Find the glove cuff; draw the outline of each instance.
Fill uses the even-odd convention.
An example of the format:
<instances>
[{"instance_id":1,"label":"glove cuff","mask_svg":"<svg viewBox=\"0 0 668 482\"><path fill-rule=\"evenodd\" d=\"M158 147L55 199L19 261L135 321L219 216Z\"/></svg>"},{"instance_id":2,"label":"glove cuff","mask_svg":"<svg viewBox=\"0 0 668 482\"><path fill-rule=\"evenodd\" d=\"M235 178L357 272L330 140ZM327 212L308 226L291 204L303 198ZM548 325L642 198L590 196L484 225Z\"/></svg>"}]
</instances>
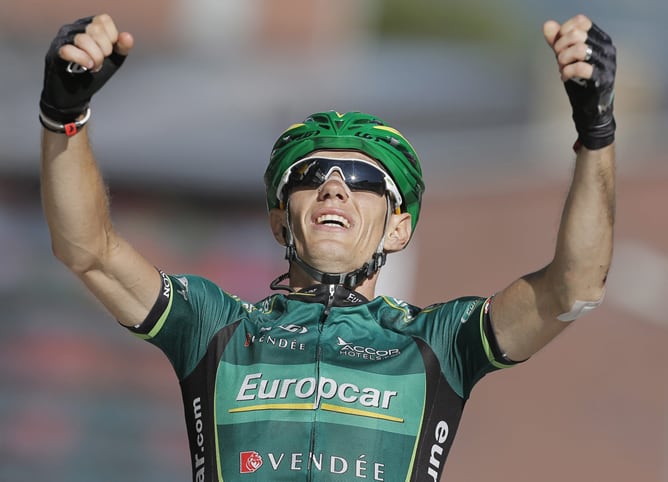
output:
<instances>
[{"instance_id":1,"label":"glove cuff","mask_svg":"<svg viewBox=\"0 0 668 482\"><path fill-rule=\"evenodd\" d=\"M63 124L73 123L74 122L89 109L89 102L81 105L68 108L58 108L54 107L42 100L40 100L39 106L42 114L48 118L58 123Z\"/></svg>"},{"instance_id":2,"label":"glove cuff","mask_svg":"<svg viewBox=\"0 0 668 482\"><path fill-rule=\"evenodd\" d=\"M614 117L611 116L605 123L597 125L590 126L585 129L577 128L578 134L578 138L573 148L577 150L581 144L589 150L596 150L607 146L613 143L615 138L616 123Z\"/></svg>"}]
</instances>

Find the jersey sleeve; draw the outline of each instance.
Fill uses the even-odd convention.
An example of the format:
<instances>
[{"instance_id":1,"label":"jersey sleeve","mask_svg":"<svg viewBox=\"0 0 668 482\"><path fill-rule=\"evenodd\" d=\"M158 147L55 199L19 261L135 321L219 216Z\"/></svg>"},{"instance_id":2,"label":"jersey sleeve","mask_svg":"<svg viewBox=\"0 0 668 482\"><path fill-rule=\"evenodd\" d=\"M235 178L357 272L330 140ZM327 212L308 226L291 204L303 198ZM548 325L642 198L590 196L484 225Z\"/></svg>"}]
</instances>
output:
<instances>
[{"instance_id":1,"label":"jersey sleeve","mask_svg":"<svg viewBox=\"0 0 668 482\"><path fill-rule=\"evenodd\" d=\"M434 321L430 341L440 355L445 375L455 390L464 398L468 398L475 384L485 375L496 370L512 366L518 363L506 358L499 348L491 326L489 311L491 298L466 297L428 309L433 311Z\"/></svg>"},{"instance_id":2,"label":"jersey sleeve","mask_svg":"<svg viewBox=\"0 0 668 482\"><path fill-rule=\"evenodd\" d=\"M236 297L224 292L213 282L201 277L190 275L170 275L160 272L162 279L162 286L159 296L147 317L141 324L128 328L139 337L147 340L162 350L170 360L180 380L189 374L206 352L208 344L218 330L242 317L245 311L244 304Z\"/></svg>"}]
</instances>

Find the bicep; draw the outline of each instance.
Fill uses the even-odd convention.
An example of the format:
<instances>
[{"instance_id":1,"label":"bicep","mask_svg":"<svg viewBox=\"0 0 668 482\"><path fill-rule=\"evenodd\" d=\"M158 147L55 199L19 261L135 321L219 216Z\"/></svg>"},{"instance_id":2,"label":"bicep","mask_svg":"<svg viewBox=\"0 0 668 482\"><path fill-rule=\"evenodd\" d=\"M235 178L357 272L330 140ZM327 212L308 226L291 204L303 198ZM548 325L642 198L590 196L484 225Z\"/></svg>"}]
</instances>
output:
<instances>
[{"instance_id":1,"label":"bicep","mask_svg":"<svg viewBox=\"0 0 668 482\"><path fill-rule=\"evenodd\" d=\"M140 254L123 238L115 237L110 245L105 257L88 270L78 273L79 277L93 294L120 323L127 326L134 326L140 324L147 316L159 295L161 284L161 278L157 269Z\"/></svg>"},{"instance_id":2,"label":"bicep","mask_svg":"<svg viewBox=\"0 0 668 482\"><path fill-rule=\"evenodd\" d=\"M490 313L492 326L500 349L512 360L518 361L527 359L548 343L566 328L568 324L558 320L559 308L553 293L546 278L546 268L525 276L515 281L494 296Z\"/></svg>"}]
</instances>

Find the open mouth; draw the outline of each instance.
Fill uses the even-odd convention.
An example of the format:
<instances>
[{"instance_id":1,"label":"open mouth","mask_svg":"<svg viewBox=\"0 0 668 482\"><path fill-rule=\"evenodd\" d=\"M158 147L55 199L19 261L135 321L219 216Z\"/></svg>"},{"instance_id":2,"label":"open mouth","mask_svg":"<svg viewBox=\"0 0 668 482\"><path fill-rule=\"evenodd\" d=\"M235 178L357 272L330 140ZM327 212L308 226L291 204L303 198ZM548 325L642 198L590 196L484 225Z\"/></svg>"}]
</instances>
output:
<instances>
[{"instance_id":1,"label":"open mouth","mask_svg":"<svg viewBox=\"0 0 668 482\"><path fill-rule=\"evenodd\" d=\"M317 224L322 225L339 226L337 227L350 228L350 222L345 218L341 216L333 214L324 214L326 215L319 216L316 220Z\"/></svg>"}]
</instances>

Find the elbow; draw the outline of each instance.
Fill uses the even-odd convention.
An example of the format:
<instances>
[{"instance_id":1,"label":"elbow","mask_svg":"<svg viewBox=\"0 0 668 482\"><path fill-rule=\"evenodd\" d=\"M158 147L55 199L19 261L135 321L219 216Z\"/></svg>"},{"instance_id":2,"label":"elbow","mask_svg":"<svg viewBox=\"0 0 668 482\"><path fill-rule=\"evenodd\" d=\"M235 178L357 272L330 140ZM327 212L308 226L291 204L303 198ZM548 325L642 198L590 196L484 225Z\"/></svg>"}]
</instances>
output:
<instances>
[{"instance_id":1,"label":"elbow","mask_svg":"<svg viewBox=\"0 0 668 482\"><path fill-rule=\"evenodd\" d=\"M52 245L52 252L55 258L68 268L71 271L78 276L84 274L92 269L99 264L98 259L94 256L88 253L75 252L75 250L65 249Z\"/></svg>"},{"instance_id":2,"label":"elbow","mask_svg":"<svg viewBox=\"0 0 668 482\"><path fill-rule=\"evenodd\" d=\"M564 288L558 297L557 306L555 310L557 320L565 322L571 322L592 311L599 307L602 303L605 295L605 277L601 277L600 281L587 284L580 281L566 282L563 284Z\"/></svg>"},{"instance_id":3,"label":"elbow","mask_svg":"<svg viewBox=\"0 0 668 482\"><path fill-rule=\"evenodd\" d=\"M576 299L567 311L562 312L556 316L556 319L563 322L571 322L592 311L599 307L603 301L604 294L602 294L600 298L591 301L587 301Z\"/></svg>"},{"instance_id":4,"label":"elbow","mask_svg":"<svg viewBox=\"0 0 668 482\"><path fill-rule=\"evenodd\" d=\"M103 264L104 254L104 249L93 249L90 245L54 240L52 240L51 247L54 257L58 260L77 276L81 276L93 270L97 269Z\"/></svg>"},{"instance_id":5,"label":"elbow","mask_svg":"<svg viewBox=\"0 0 668 482\"><path fill-rule=\"evenodd\" d=\"M540 303L543 307L542 312L543 319L551 319L570 322L599 307L604 299L609 264L601 262L589 263L585 266L575 263L552 262L539 272L536 282L536 287L542 295Z\"/></svg>"}]
</instances>

